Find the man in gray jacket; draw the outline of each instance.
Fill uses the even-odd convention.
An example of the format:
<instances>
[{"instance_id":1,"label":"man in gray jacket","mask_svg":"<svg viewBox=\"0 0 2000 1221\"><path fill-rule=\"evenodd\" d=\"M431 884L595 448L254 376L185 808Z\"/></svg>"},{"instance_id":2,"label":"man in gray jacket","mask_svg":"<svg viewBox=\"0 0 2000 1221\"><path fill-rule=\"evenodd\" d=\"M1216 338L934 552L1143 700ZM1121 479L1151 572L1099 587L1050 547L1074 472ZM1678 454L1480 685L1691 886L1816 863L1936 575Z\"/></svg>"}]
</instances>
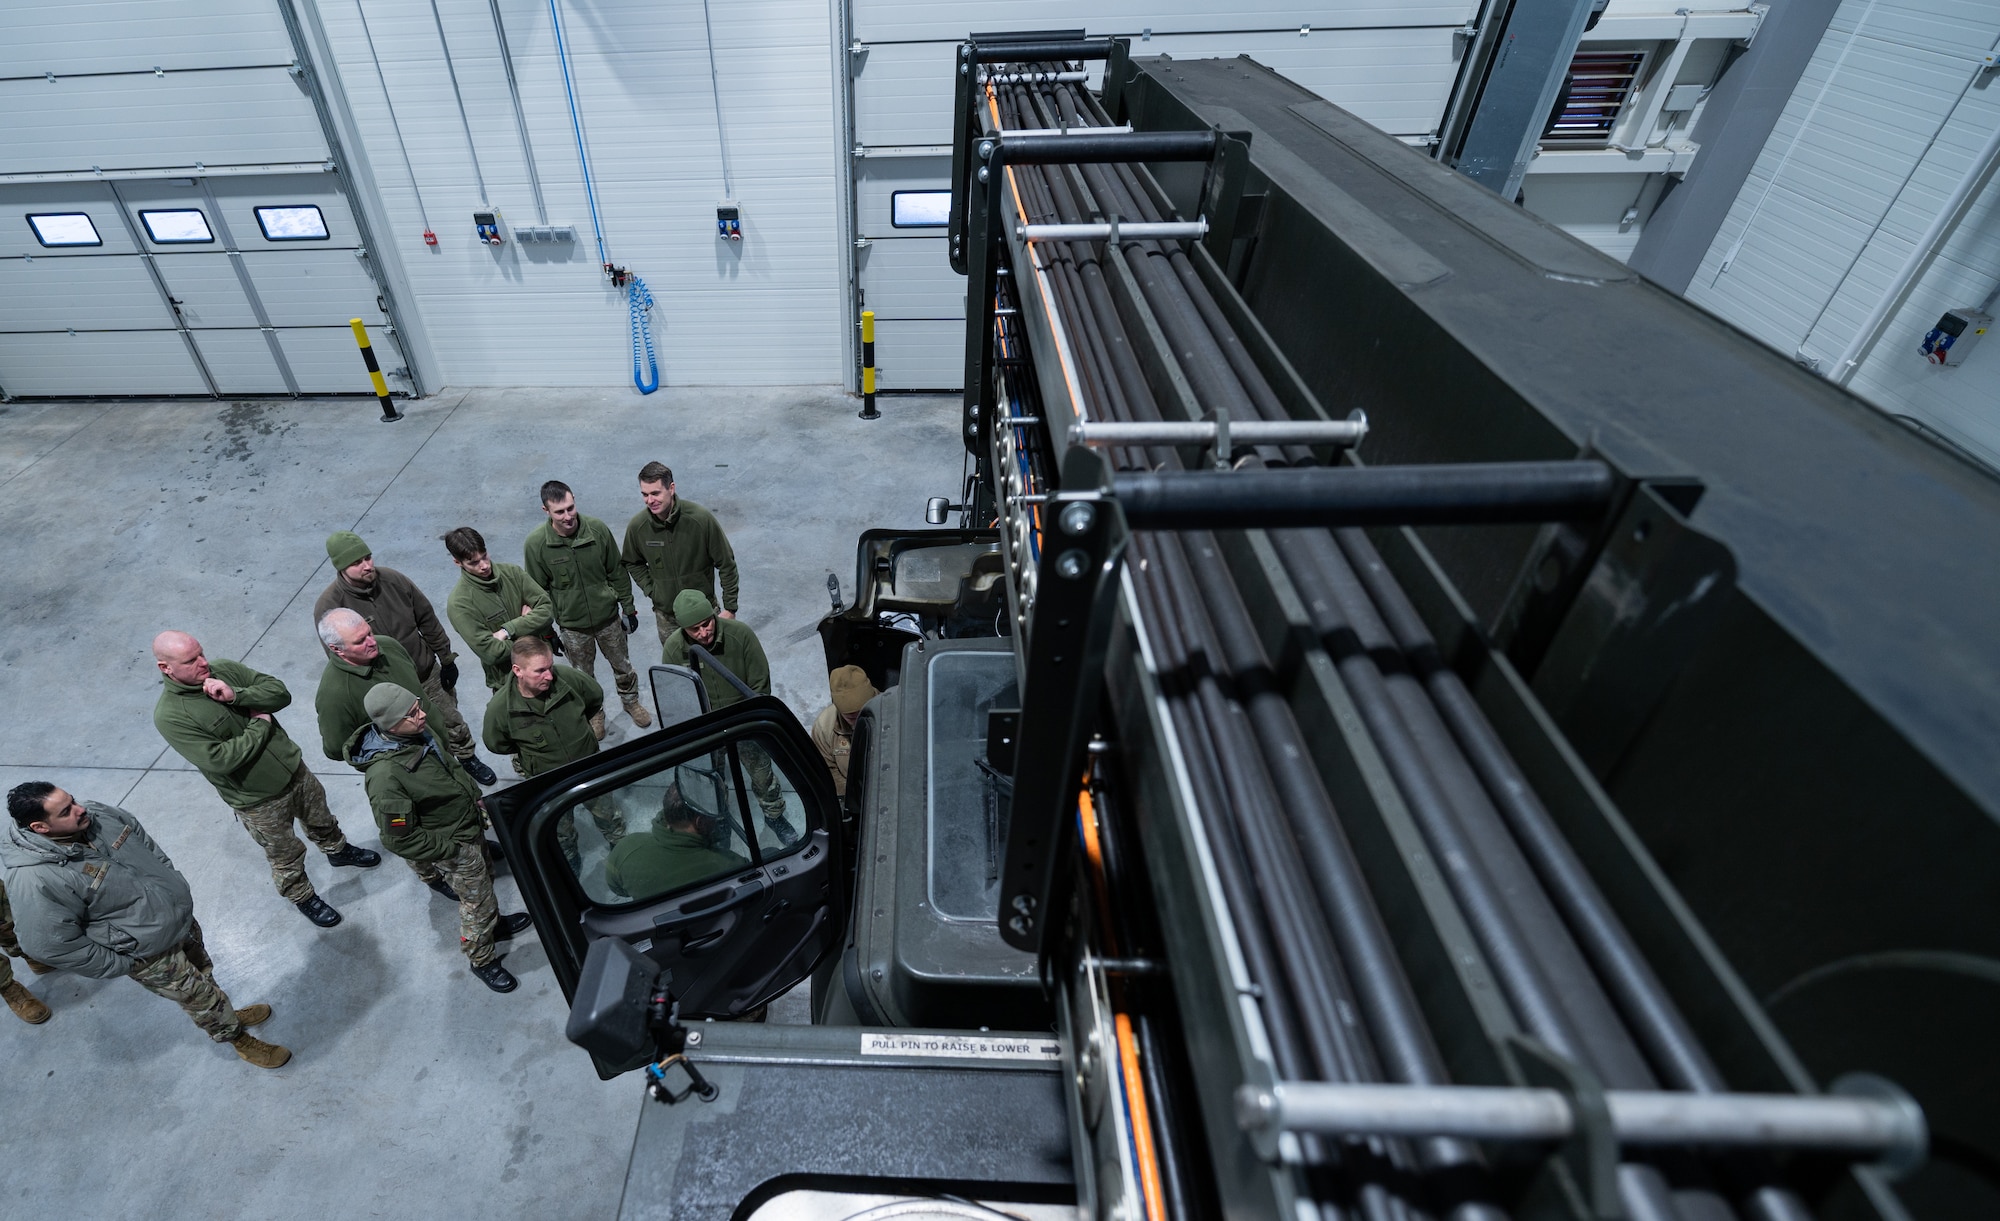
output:
<instances>
[{"instance_id":1,"label":"man in gray jacket","mask_svg":"<svg viewBox=\"0 0 2000 1221\"><path fill-rule=\"evenodd\" d=\"M262 1042L247 1031L272 1015L264 1003L236 1010L215 982L187 882L132 815L109 805L82 803L51 783L36 781L18 785L7 794L10 822L0 846L0 860L22 950L49 966L96 978L130 977L148 990L176 1002L214 1042L229 1043L243 1060L260 1067L276 1068L290 1060L287 1048Z\"/></svg>"}]
</instances>

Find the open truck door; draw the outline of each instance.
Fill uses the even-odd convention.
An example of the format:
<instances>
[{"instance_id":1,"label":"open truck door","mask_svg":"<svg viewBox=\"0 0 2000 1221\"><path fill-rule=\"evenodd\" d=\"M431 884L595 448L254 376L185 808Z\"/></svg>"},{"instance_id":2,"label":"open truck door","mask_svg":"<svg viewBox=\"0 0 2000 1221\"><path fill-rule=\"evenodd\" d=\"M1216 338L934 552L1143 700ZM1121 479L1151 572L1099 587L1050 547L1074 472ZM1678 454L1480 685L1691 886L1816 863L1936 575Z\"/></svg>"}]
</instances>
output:
<instances>
[{"instance_id":1,"label":"open truck door","mask_svg":"<svg viewBox=\"0 0 2000 1221\"><path fill-rule=\"evenodd\" d=\"M777 698L758 697L690 718L667 716L671 702L700 698L678 688L675 700L661 700L662 729L490 795L486 804L566 999L574 1003L590 946L606 938L624 942L667 973L683 1018L748 1015L806 977L838 945L845 922L845 888L839 884L836 802L825 765L796 717ZM599 1074L607 1078L645 1063L644 1055L616 1063L593 1051ZM673 688L674 676L654 674L655 685Z\"/></svg>"}]
</instances>

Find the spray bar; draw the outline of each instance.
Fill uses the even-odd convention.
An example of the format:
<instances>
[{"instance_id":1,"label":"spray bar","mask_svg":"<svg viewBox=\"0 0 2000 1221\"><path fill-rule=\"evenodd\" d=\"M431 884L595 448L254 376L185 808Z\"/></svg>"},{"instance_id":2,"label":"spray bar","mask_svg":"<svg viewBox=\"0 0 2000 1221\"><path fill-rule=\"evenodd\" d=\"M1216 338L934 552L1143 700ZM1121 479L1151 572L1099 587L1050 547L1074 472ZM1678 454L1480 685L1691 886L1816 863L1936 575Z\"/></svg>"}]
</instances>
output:
<instances>
[{"instance_id":1,"label":"spray bar","mask_svg":"<svg viewBox=\"0 0 2000 1221\"><path fill-rule=\"evenodd\" d=\"M1015 225L1015 235L1028 241L1064 241L1201 239L1208 232L1208 225L1205 218L1191 222L1155 222L1040 224Z\"/></svg>"},{"instance_id":2,"label":"spray bar","mask_svg":"<svg viewBox=\"0 0 2000 1221\"><path fill-rule=\"evenodd\" d=\"M1215 443L1222 434L1233 444L1262 445L1284 445L1289 444L1354 446L1364 438L1369 428L1365 415L1356 412L1354 418L1335 421L1313 420L1287 421L1229 421L1225 435L1217 421L1106 422L1096 421L1078 423L1072 430L1073 440L1089 445L1151 446Z\"/></svg>"},{"instance_id":3,"label":"spray bar","mask_svg":"<svg viewBox=\"0 0 2000 1221\"><path fill-rule=\"evenodd\" d=\"M1692 1146L1822 1150L1909 1165L1921 1160L1928 1132L1921 1108L1885 1082L1875 1081L1870 1096L1808 1096L1749 1094L1700 1094L1658 1091L1607 1091L1602 1095L1617 1142L1629 1146ZM1576 1111L1564 1094L1554 1089L1288 1082L1261 1089L1249 1085L1238 1091L1238 1119L1245 1130L1413 1138L1445 1136L1496 1141L1563 1141L1576 1133Z\"/></svg>"}]
</instances>

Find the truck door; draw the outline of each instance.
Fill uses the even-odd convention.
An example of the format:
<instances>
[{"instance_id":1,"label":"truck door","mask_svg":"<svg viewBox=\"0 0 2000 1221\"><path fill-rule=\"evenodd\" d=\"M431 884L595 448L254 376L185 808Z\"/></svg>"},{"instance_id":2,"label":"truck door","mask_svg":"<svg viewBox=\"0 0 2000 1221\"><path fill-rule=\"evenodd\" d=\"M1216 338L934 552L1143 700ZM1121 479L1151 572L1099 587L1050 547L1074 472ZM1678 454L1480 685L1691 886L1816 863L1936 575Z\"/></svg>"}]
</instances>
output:
<instances>
[{"instance_id":1,"label":"truck door","mask_svg":"<svg viewBox=\"0 0 2000 1221\"><path fill-rule=\"evenodd\" d=\"M833 864L839 857L836 802L825 766L800 723L780 700L765 696L664 725L662 730L517 784L485 801L565 997L572 1000L589 944L606 937L622 939L672 972L673 991L685 1017L735 1017L753 1011L797 983L840 941L846 901Z\"/></svg>"}]
</instances>

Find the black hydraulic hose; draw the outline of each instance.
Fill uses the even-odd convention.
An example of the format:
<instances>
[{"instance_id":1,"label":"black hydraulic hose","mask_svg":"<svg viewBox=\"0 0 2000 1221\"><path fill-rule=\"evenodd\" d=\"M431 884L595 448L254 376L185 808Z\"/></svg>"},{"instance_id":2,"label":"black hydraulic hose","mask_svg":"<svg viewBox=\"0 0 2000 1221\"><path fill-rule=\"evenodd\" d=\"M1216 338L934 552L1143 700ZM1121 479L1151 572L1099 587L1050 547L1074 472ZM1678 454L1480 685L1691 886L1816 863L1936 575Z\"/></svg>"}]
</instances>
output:
<instances>
[{"instance_id":1,"label":"black hydraulic hose","mask_svg":"<svg viewBox=\"0 0 2000 1221\"><path fill-rule=\"evenodd\" d=\"M1089 40L1047 40L1010 42L1003 39L969 43L960 60L971 64L996 63L1034 63L1040 61L1099 60L1108 58L1113 44L1109 39Z\"/></svg>"},{"instance_id":2,"label":"black hydraulic hose","mask_svg":"<svg viewBox=\"0 0 2000 1221\"><path fill-rule=\"evenodd\" d=\"M1609 505L1616 481L1609 468L1599 461L1485 463L1202 472L1155 472L1118 475L1111 489L1133 529L1214 529L1352 525L1540 522L1598 516Z\"/></svg>"},{"instance_id":3,"label":"black hydraulic hose","mask_svg":"<svg viewBox=\"0 0 2000 1221\"><path fill-rule=\"evenodd\" d=\"M1587 955L1662 1077L1674 1088L1704 1093L1725 1092L1728 1084L1558 828L1457 673L1444 663L1432 635L1362 530L1335 531L1335 538L1448 725ZM1808 1221L1811 1213L1790 1189L1768 1184L1753 1189L1747 1202L1754 1215L1766 1221Z\"/></svg>"}]
</instances>

